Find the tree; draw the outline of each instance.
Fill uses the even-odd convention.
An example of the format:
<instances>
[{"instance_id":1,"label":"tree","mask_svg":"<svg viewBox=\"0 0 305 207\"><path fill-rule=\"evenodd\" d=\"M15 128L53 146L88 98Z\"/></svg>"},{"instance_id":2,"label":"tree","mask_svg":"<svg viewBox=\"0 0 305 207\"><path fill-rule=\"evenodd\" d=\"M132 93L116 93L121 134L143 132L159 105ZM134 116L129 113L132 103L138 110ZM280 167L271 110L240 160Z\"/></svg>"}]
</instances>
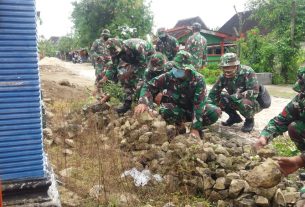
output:
<instances>
[{"instance_id":1,"label":"tree","mask_svg":"<svg viewBox=\"0 0 305 207\"><path fill-rule=\"evenodd\" d=\"M62 37L59 40L57 47L58 51L59 51L63 54L64 54L71 51L79 48L78 45L78 40L77 38L70 35Z\"/></svg>"},{"instance_id":2,"label":"tree","mask_svg":"<svg viewBox=\"0 0 305 207\"><path fill-rule=\"evenodd\" d=\"M106 28L110 30L113 37L119 34L118 26L127 25L130 27L137 28L138 34L140 37L143 36L151 31L152 23L153 18L150 9L150 4L145 5L144 0L82 0L78 2L73 2L74 8L72 14L72 21L73 21L76 34L79 38L81 47L87 47L95 40L94 39L98 38L100 33L102 29Z\"/></svg>"},{"instance_id":3,"label":"tree","mask_svg":"<svg viewBox=\"0 0 305 207\"><path fill-rule=\"evenodd\" d=\"M44 39L45 38L41 38L41 40L39 40L38 44L38 48L40 56L43 57L47 56L50 57L55 57L56 55L56 46L52 41Z\"/></svg>"},{"instance_id":4,"label":"tree","mask_svg":"<svg viewBox=\"0 0 305 207\"><path fill-rule=\"evenodd\" d=\"M258 59L264 59L263 55L268 56L268 67L271 67L270 63L274 62L273 68L270 70L274 72L279 71L280 76L284 77L286 83L293 79L295 80L295 72L298 67L298 60L300 53L300 42L305 40L305 34L304 30L305 24L305 5L304 0L249 0L248 6L253 12L253 16L260 24L262 26L270 31L266 36L260 39L260 43L258 46L258 41L250 37L248 44L248 49L252 47L251 52L248 51L248 55L253 54L260 57ZM248 61L254 63L247 57ZM262 60L258 65L262 65ZM274 54L269 54L268 52L272 52ZM241 55L245 57L247 55L243 54ZM252 49L255 45L256 49Z\"/></svg>"}]
</instances>

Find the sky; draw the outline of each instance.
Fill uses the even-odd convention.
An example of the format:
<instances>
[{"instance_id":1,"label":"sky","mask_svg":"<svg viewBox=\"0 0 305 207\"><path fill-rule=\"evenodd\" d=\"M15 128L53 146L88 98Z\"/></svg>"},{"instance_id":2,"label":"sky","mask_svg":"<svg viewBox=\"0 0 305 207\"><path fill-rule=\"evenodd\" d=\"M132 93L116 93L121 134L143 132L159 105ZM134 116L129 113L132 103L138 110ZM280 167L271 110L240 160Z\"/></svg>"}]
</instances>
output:
<instances>
[{"instance_id":1,"label":"sky","mask_svg":"<svg viewBox=\"0 0 305 207\"><path fill-rule=\"evenodd\" d=\"M154 17L154 31L160 27L164 27L168 29L174 27L174 26L178 20L199 16L203 21L207 27L212 29L219 28L235 14L234 5L236 6L237 11L243 11L245 8L245 3L248 0L152 0L151 7ZM73 25L70 18L73 8L72 4L70 3L76 0L36 0L37 11L40 11L40 16L42 20L42 24L38 26L38 34L48 38L52 36L63 36L72 32Z\"/></svg>"}]
</instances>

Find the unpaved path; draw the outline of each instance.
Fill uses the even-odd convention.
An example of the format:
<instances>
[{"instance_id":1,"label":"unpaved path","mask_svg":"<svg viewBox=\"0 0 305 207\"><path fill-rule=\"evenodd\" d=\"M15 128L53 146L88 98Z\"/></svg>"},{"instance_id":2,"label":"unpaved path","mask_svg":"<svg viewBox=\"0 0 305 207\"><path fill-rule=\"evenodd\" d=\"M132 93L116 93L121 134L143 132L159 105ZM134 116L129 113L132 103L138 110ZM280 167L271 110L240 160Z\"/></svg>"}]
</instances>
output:
<instances>
[{"instance_id":1,"label":"unpaved path","mask_svg":"<svg viewBox=\"0 0 305 207\"><path fill-rule=\"evenodd\" d=\"M291 88L291 86L273 86L267 86L269 91L272 95L272 104L270 108L263 110L255 116L255 124L254 131L250 133L242 133L240 129L243 123L237 124L231 127L225 127L221 126L220 121L225 121L228 117L227 113L223 113L222 118L213 126L216 130L225 134L233 134L238 136L242 138L246 142L254 142L256 137L258 137L259 133L264 127L270 119L279 114L285 106L295 94ZM91 88L93 87L94 80L95 78L93 66L89 63L78 64L74 64L70 62L65 62L60 60L56 58L45 58L39 62L42 68L40 72L42 81L46 80L59 82L64 79L68 80L71 83L76 85L85 86ZM48 65L56 66L54 71L54 67L49 67L53 69L48 70ZM208 89L212 87L209 85Z\"/></svg>"}]
</instances>

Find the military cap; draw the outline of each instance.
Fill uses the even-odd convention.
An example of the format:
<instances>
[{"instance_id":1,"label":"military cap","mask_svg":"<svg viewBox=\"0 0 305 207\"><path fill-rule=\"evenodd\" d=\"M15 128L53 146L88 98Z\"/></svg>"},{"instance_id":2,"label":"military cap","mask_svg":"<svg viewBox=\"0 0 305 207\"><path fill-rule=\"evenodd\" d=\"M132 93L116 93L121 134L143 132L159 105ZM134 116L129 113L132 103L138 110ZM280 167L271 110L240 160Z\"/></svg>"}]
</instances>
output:
<instances>
[{"instance_id":1,"label":"military cap","mask_svg":"<svg viewBox=\"0 0 305 207\"><path fill-rule=\"evenodd\" d=\"M179 69L188 69L191 67L186 67L186 66L191 64L191 61L192 55L188 52L184 50L180 50L176 55L174 58L173 62L175 67L177 67Z\"/></svg>"},{"instance_id":2,"label":"military cap","mask_svg":"<svg viewBox=\"0 0 305 207\"><path fill-rule=\"evenodd\" d=\"M157 36L160 38L165 37L167 33L166 32L165 28L161 27L163 28L159 28L157 31Z\"/></svg>"},{"instance_id":3,"label":"military cap","mask_svg":"<svg viewBox=\"0 0 305 207\"><path fill-rule=\"evenodd\" d=\"M109 30L108 29L104 29L101 34L101 36L105 36L110 37L110 35L111 35Z\"/></svg>"},{"instance_id":4,"label":"military cap","mask_svg":"<svg viewBox=\"0 0 305 207\"><path fill-rule=\"evenodd\" d=\"M220 65L222 67L235 66L240 65L240 61L238 59L236 54L234 53L228 53L224 54L221 58Z\"/></svg>"}]
</instances>

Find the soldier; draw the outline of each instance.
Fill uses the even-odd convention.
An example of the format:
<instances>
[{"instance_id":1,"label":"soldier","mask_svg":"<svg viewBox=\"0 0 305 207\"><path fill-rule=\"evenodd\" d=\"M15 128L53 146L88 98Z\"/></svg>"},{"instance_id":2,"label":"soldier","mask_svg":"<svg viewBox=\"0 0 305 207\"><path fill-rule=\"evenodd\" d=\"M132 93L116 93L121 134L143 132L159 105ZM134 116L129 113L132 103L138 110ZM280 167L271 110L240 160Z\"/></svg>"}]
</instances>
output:
<instances>
[{"instance_id":1,"label":"soldier","mask_svg":"<svg viewBox=\"0 0 305 207\"><path fill-rule=\"evenodd\" d=\"M192 121L191 136L200 137L200 133L204 126L212 124L217 121L221 114L221 110L216 106L206 103L206 87L204 79L202 75L195 71L193 66L188 64L190 61L191 54L183 50L178 52L173 61L173 66L171 70L159 76L144 84L141 90L139 104L135 109L135 114L139 114L147 110L153 106L153 94L162 93L162 97L159 112L166 121L171 124L176 124L179 128L183 128L185 121Z\"/></svg>"},{"instance_id":2,"label":"soldier","mask_svg":"<svg viewBox=\"0 0 305 207\"><path fill-rule=\"evenodd\" d=\"M266 127L262 131L258 140L255 145L256 149L259 149L264 146L274 138L282 134L287 131L291 139L295 144L297 148L301 151L301 155L288 158L279 158L278 162L282 172L286 176L294 172L298 169L305 166L305 67L299 69L297 75L298 79L293 88L298 94L286 105L281 113L277 116L270 120Z\"/></svg>"},{"instance_id":3,"label":"soldier","mask_svg":"<svg viewBox=\"0 0 305 207\"><path fill-rule=\"evenodd\" d=\"M209 94L209 98L211 102L219 106L224 111L229 115L229 119L221 124L227 126L232 126L233 124L242 122L241 118L236 111L238 111L245 117L245 121L243 126L241 130L244 132L249 132L253 130L254 124L254 115L261 110L260 106L256 99L257 99L259 92L259 86L257 78L255 73L252 68L244 65L240 65L240 61L237 59L237 55L234 53L226 53L221 57L221 61L220 66L223 70L223 74L219 76L217 81L212 88ZM222 91L226 88L226 92Z\"/></svg>"},{"instance_id":4,"label":"soldier","mask_svg":"<svg viewBox=\"0 0 305 207\"><path fill-rule=\"evenodd\" d=\"M165 69L166 58L162 53L158 52L154 54L153 54L150 59L148 66L149 67L145 70L144 77L146 82L149 81L154 78L166 72L167 72L166 67Z\"/></svg>"},{"instance_id":5,"label":"soldier","mask_svg":"<svg viewBox=\"0 0 305 207\"><path fill-rule=\"evenodd\" d=\"M157 32L158 40L156 44L156 51L163 53L167 58L169 61L173 60L179 49L179 44L176 38L172 36L168 35L168 34L165 29L166 28L159 28Z\"/></svg>"},{"instance_id":6,"label":"soldier","mask_svg":"<svg viewBox=\"0 0 305 207\"><path fill-rule=\"evenodd\" d=\"M109 53L106 47L105 41L106 42L110 36L110 32L108 29L104 29L101 34L101 36L100 38L95 40L92 45L90 50L91 56L94 61L94 64L96 67L95 73L96 77L100 74L101 74L103 70L103 66L105 63L105 61L103 59L104 56L109 56Z\"/></svg>"},{"instance_id":7,"label":"soldier","mask_svg":"<svg viewBox=\"0 0 305 207\"><path fill-rule=\"evenodd\" d=\"M110 38L106 43L112 57L112 62L114 65L109 67L102 81L103 83L109 79L113 79L117 75L120 82L124 89L125 95L124 105L116 110L119 114L127 112L131 107L132 101L136 96L137 89L139 81L143 80L143 77L149 58L155 51L151 43L149 43L142 39L134 38L123 41L119 39L114 38Z\"/></svg>"},{"instance_id":8,"label":"soldier","mask_svg":"<svg viewBox=\"0 0 305 207\"><path fill-rule=\"evenodd\" d=\"M205 66L207 59L207 41L205 37L200 33L201 27L201 25L197 22L192 25L193 35L189 37L185 45L185 50L191 53L193 57L193 64L196 69L197 70L201 69L204 64Z\"/></svg>"}]
</instances>

